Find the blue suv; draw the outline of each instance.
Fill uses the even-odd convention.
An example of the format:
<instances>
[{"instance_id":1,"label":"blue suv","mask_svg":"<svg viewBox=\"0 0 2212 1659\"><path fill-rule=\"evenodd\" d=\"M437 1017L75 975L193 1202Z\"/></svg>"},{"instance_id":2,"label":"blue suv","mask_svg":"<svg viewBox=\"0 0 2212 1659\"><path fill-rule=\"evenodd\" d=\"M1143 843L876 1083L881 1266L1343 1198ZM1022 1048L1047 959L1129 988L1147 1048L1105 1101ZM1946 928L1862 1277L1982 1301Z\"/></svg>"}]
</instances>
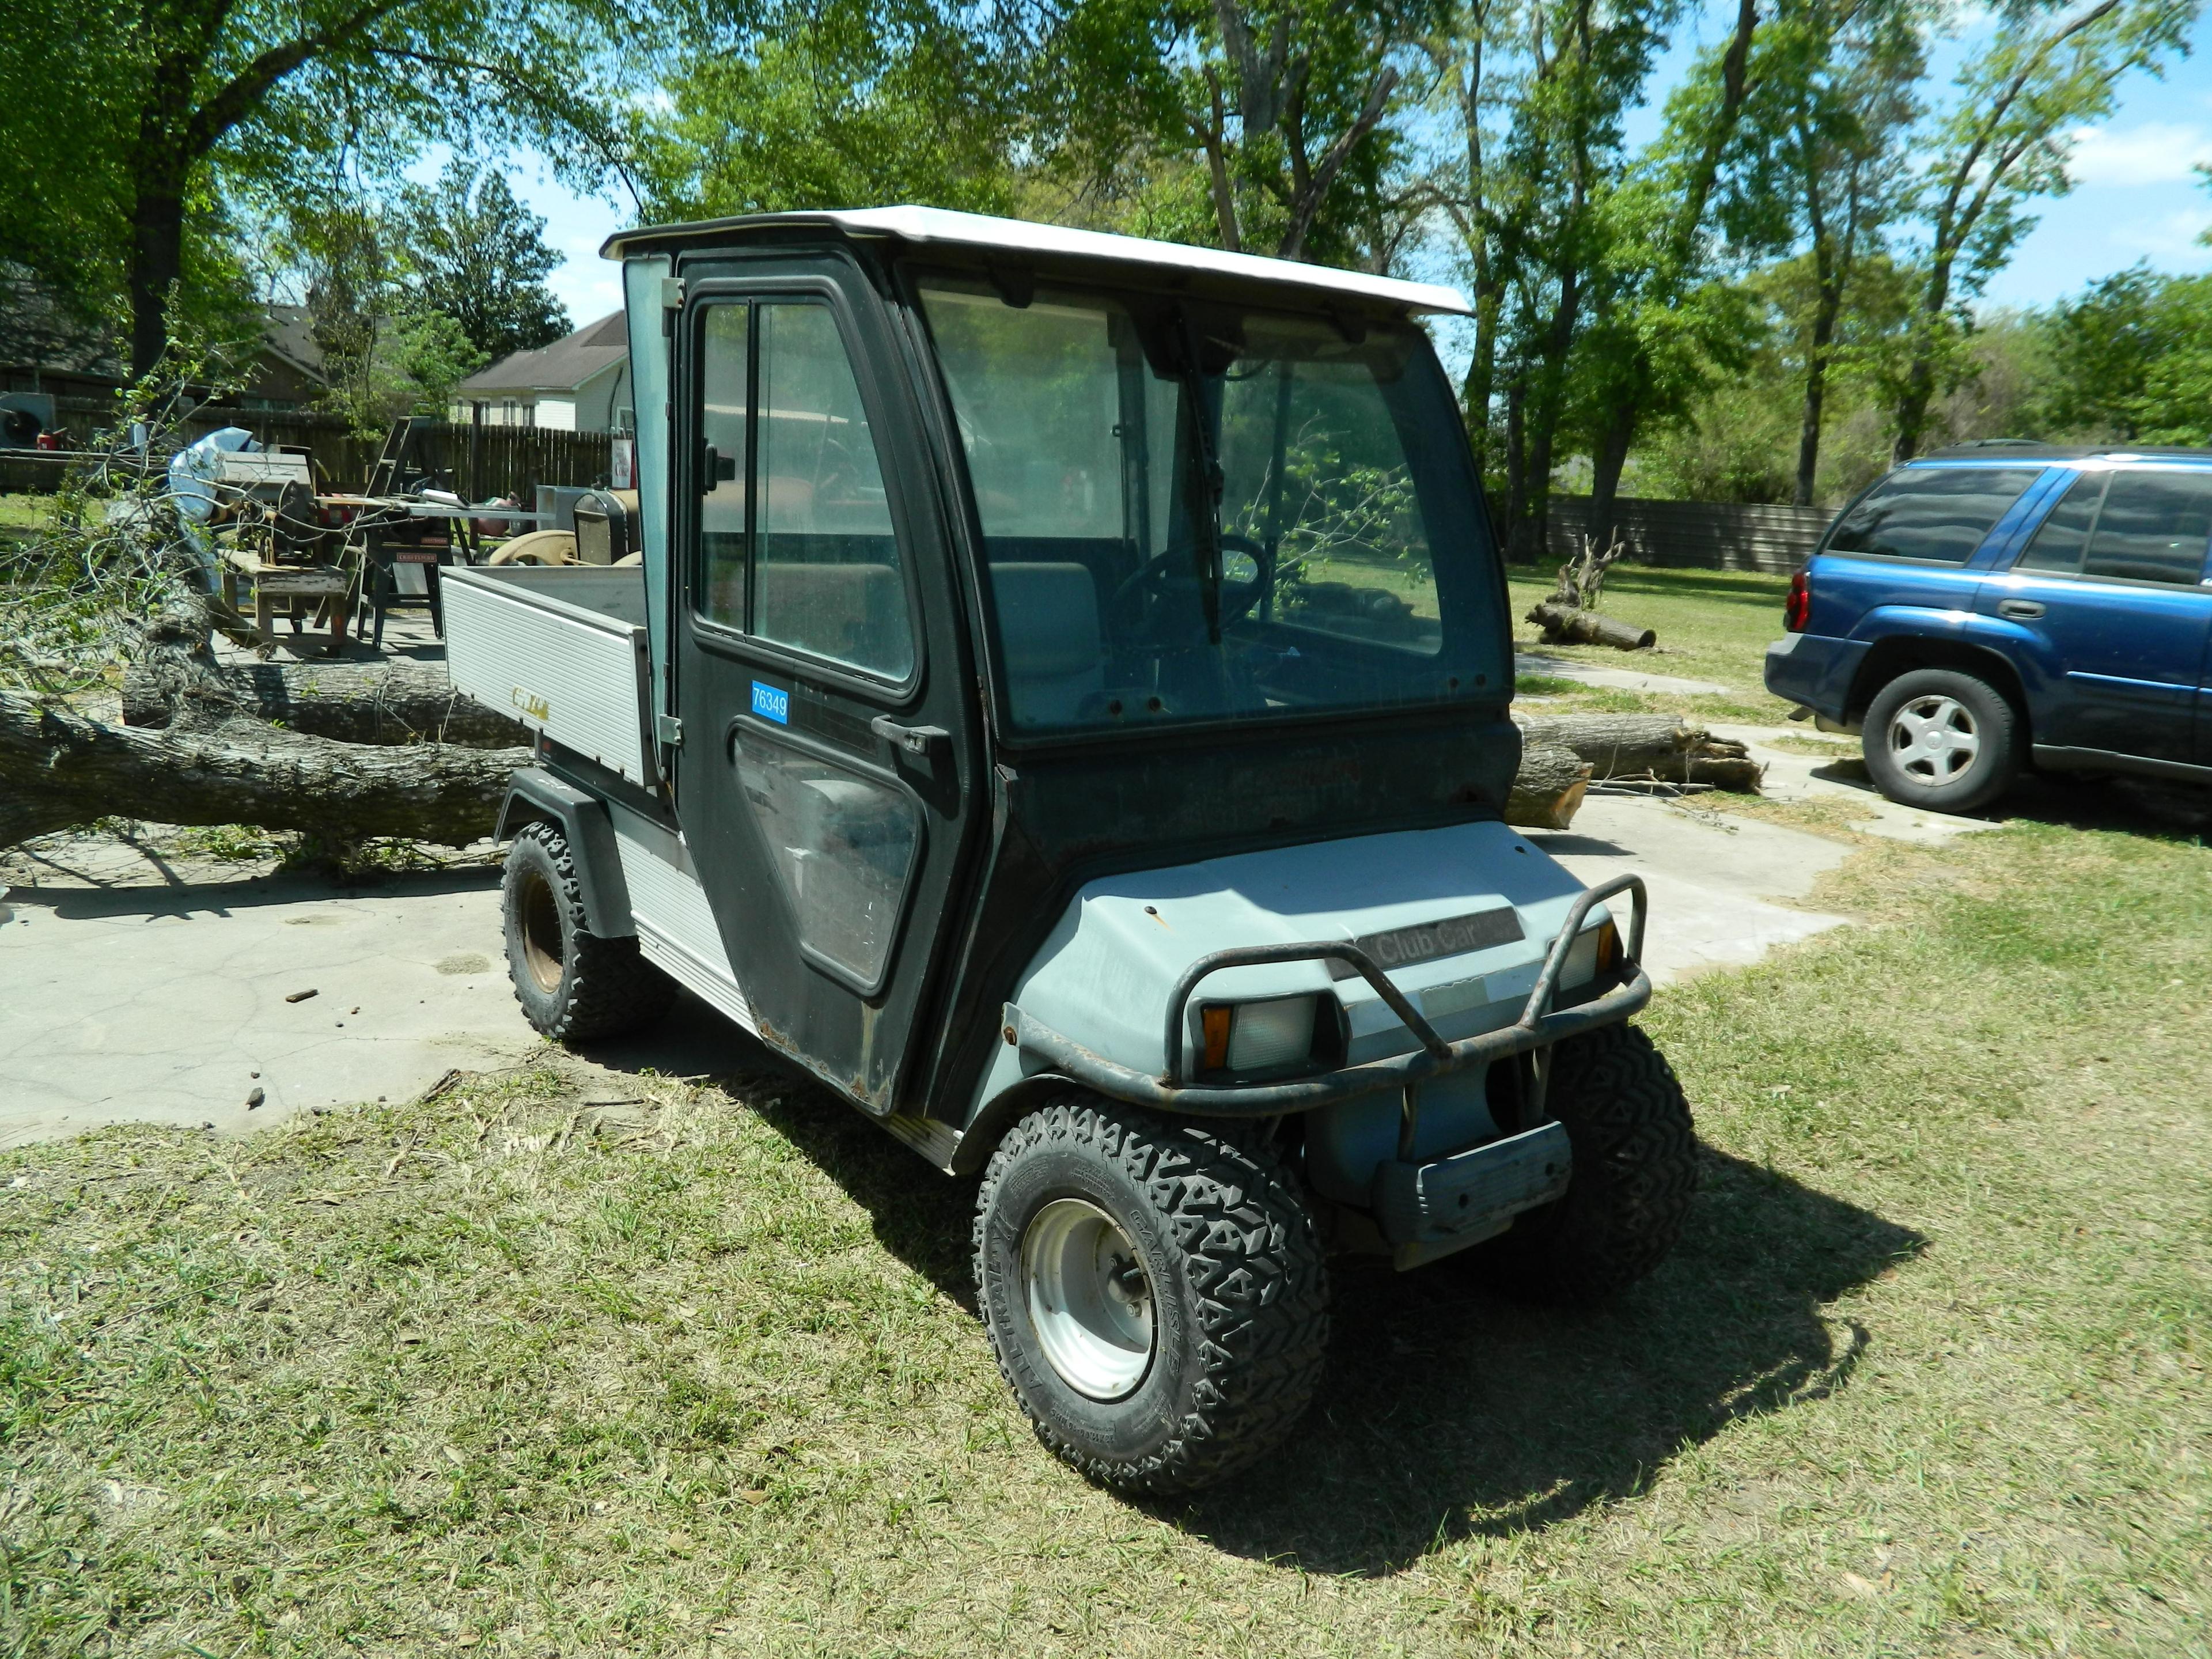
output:
<instances>
[{"instance_id":1,"label":"blue suv","mask_svg":"<svg viewBox=\"0 0 2212 1659\"><path fill-rule=\"evenodd\" d=\"M1954 812L1993 801L2021 769L2143 775L2212 783L2212 590L2206 567L2212 532L2212 450L2079 450L2007 441L1947 450L1895 469L1844 509L1793 583L1784 611L1788 635L1768 649L1765 686L1844 729L1858 731L1873 781L1893 801Z\"/></svg>"}]
</instances>

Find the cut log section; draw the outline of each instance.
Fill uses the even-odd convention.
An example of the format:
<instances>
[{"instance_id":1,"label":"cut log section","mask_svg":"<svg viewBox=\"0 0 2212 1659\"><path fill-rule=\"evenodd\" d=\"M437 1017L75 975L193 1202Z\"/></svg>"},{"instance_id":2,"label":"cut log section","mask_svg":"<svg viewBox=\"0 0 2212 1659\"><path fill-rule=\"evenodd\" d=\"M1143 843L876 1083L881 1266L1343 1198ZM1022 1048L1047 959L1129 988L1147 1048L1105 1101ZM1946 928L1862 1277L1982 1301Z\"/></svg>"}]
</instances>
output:
<instances>
[{"instance_id":1,"label":"cut log section","mask_svg":"<svg viewBox=\"0 0 2212 1659\"><path fill-rule=\"evenodd\" d=\"M454 692L443 665L391 662L229 665L213 671L213 678L237 708L294 732L365 745L439 742L479 749L505 748L528 743L528 734L520 724ZM172 723L174 703L161 672L142 662L126 671L122 687L123 720L129 726L163 729Z\"/></svg>"},{"instance_id":2,"label":"cut log section","mask_svg":"<svg viewBox=\"0 0 2212 1659\"><path fill-rule=\"evenodd\" d=\"M1594 769L1572 750L1560 744L1526 742L1505 806L1504 821L1518 827L1543 830L1567 830L1585 794Z\"/></svg>"},{"instance_id":3,"label":"cut log section","mask_svg":"<svg viewBox=\"0 0 2212 1659\"><path fill-rule=\"evenodd\" d=\"M242 824L305 832L327 845L345 848L374 837L399 837L462 847L489 836L512 774L532 759L529 749L484 750L434 744L380 747L342 743L280 729L246 716L155 730L113 726L20 694L0 692L0 848L112 816L185 825Z\"/></svg>"},{"instance_id":4,"label":"cut log section","mask_svg":"<svg viewBox=\"0 0 2212 1659\"><path fill-rule=\"evenodd\" d=\"M1524 750L1563 746L1592 765L1594 780L1646 778L1665 782L1698 783L1740 793L1757 793L1763 769L1741 742L1715 737L1703 728L1668 715L1590 714L1515 717L1523 733Z\"/></svg>"},{"instance_id":5,"label":"cut log section","mask_svg":"<svg viewBox=\"0 0 2212 1659\"><path fill-rule=\"evenodd\" d=\"M1638 629L1599 612L1571 607L1547 601L1534 605L1524 619L1542 626L1546 642L1602 645L1623 650L1646 649L1656 645L1656 631L1647 629Z\"/></svg>"}]
</instances>

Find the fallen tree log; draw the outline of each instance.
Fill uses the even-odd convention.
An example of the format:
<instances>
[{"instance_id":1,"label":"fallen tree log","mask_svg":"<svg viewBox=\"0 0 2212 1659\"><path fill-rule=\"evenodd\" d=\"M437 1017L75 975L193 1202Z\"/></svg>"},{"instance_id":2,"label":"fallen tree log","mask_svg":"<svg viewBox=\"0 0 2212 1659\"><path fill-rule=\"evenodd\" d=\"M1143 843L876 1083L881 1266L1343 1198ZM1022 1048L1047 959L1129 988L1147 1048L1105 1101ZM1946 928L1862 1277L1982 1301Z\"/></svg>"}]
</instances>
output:
<instances>
[{"instance_id":1,"label":"fallen tree log","mask_svg":"<svg viewBox=\"0 0 2212 1659\"><path fill-rule=\"evenodd\" d=\"M1656 631L1638 628L1596 611L1571 607L1547 600L1534 606L1524 619L1542 625L1546 642L1602 645L1623 650L1646 649L1656 645Z\"/></svg>"},{"instance_id":2,"label":"fallen tree log","mask_svg":"<svg viewBox=\"0 0 2212 1659\"><path fill-rule=\"evenodd\" d=\"M1553 746L1565 748L1591 764L1593 780L1648 777L1663 781L1705 784L1739 793L1757 793L1763 769L1741 743L1713 736L1703 728L1668 715L1573 714L1515 717L1522 732L1524 751Z\"/></svg>"},{"instance_id":3,"label":"fallen tree log","mask_svg":"<svg viewBox=\"0 0 2212 1659\"><path fill-rule=\"evenodd\" d=\"M442 665L368 663L230 665L212 671L213 687L204 674L195 682L198 691L215 690L239 709L298 732L365 745L440 742L485 750L526 744L529 736L520 724L456 693ZM175 679L150 663L138 662L126 671L121 688L125 725L158 729L171 725L176 696Z\"/></svg>"},{"instance_id":4,"label":"fallen tree log","mask_svg":"<svg viewBox=\"0 0 2212 1659\"><path fill-rule=\"evenodd\" d=\"M529 749L485 750L435 744L385 746L355 744L285 731L243 714L207 722L186 719L155 730L112 725L21 694L0 691L0 847L111 817L189 825L241 823L306 833L322 847L339 850L375 837L400 837L460 847L489 836L512 773L532 761Z\"/></svg>"},{"instance_id":5,"label":"fallen tree log","mask_svg":"<svg viewBox=\"0 0 2212 1659\"><path fill-rule=\"evenodd\" d=\"M1504 821L1509 824L1539 830L1566 830L1582 803L1594 769L1589 763L1565 744L1524 742L1521 760L1504 807Z\"/></svg>"}]
</instances>

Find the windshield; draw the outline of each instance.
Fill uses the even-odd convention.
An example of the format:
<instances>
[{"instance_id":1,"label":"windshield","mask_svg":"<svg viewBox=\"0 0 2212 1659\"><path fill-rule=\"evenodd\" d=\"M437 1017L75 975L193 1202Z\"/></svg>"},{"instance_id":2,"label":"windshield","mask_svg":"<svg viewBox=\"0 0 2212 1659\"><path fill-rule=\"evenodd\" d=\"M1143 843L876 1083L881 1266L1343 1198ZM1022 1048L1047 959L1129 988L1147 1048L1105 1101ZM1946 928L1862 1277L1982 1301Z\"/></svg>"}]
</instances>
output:
<instances>
[{"instance_id":1,"label":"windshield","mask_svg":"<svg viewBox=\"0 0 2212 1659\"><path fill-rule=\"evenodd\" d=\"M1043 286L1008 298L986 283L932 277L921 288L927 315L953 405L985 543L995 651L1014 728L1045 732L1499 697L1510 684L1498 585L1468 453L1446 384L1418 329Z\"/></svg>"}]
</instances>

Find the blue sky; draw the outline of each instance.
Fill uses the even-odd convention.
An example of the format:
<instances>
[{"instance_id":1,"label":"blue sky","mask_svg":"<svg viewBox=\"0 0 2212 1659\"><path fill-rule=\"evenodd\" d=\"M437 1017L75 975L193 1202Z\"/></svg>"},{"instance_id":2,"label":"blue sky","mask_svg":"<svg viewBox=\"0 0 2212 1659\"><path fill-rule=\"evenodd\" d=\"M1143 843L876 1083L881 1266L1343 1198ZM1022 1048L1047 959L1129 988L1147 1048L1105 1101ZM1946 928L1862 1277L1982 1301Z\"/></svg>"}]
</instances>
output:
<instances>
[{"instance_id":1,"label":"blue sky","mask_svg":"<svg viewBox=\"0 0 2212 1659\"><path fill-rule=\"evenodd\" d=\"M2212 223L2212 194L2191 171L2193 162L2212 162L2212 16L2197 21L2191 56L2170 66L2163 80L2138 75L2122 84L2117 109L2108 122L2075 135L2072 194L2036 206L2039 222L1986 292L1986 305L2039 307L2141 260L2168 272L2212 270L2212 248L2195 240ZM565 258L550 283L579 325L619 308L622 298L613 270L596 252L607 235L633 222L629 204L580 197L552 180L549 171L526 156L514 168L516 191L548 220L547 239ZM1724 15L1710 11L1670 53L1656 78L1662 92L1687 66L1699 36L1718 36L1734 15L1730 6ZM1656 106L1632 127L1633 137L1644 137L1656 128Z\"/></svg>"}]
</instances>

